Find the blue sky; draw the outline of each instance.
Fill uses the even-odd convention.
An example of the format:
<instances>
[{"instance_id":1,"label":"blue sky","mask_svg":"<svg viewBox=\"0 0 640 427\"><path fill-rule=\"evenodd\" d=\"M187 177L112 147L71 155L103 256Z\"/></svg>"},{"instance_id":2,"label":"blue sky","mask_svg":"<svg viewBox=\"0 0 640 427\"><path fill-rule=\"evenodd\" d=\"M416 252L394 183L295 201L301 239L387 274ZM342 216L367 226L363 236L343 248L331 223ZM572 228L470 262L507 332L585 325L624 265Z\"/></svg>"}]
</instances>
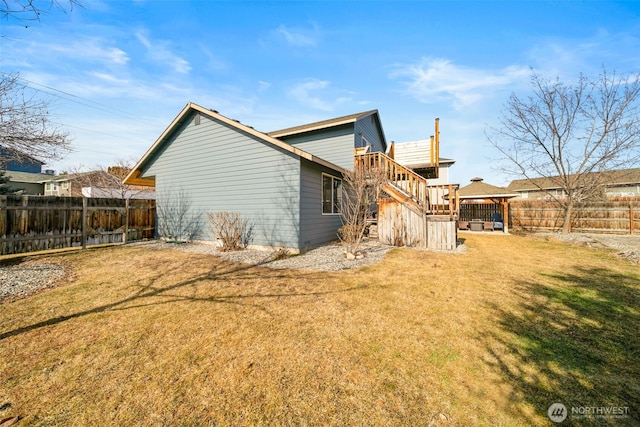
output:
<instances>
[{"instance_id":1,"label":"blue sky","mask_svg":"<svg viewBox=\"0 0 640 427\"><path fill-rule=\"evenodd\" d=\"M434 118L440 117L441 156L457 160L451 171L451 182L465 185L476 175L495 185L505 185L509 180L494 169L497 153L486 143L485 128L496 125L503 106L512 92L526 97L531 68L542 74L570 81L581 73L595 77L604 67L619 74L640 72L640 2L568 1L541 2L457 1L348 1L300 2L172 1L105 1L81 0L82 6L66 12L51 10L35 22L4 18L0 19L0 73L18 72L30 87L51 101L52 119L72 134L74 152L48 166L58 171L79 167L107 166L119 159L140 158L189 100L265 132L310 122L378 108L387 140L399 142L426 139L434 133Z\"/></svg>"}]
</instances>

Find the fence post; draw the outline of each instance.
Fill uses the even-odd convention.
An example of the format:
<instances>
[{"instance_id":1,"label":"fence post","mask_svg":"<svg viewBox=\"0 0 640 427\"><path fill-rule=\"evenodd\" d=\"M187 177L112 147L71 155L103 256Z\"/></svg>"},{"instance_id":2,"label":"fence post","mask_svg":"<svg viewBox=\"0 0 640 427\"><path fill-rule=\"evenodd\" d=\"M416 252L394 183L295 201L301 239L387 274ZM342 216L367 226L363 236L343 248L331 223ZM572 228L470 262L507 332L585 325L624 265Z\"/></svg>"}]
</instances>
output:
<instances>
[{"instance_id":1,"label":"fence post","mask_svg":"<svg viewBox=\"0 0 640 427\"><path fill-rule=\"evenodd\" d=\"M634 215L633 202L630 202L629 205L629 213L630 225L629 230L630 228L630 234L633 235L634 233L634 219L635 221Z\"/></svg>"},{"instance_id":2,"label":"fence post","mask_svg":"<svg viewBox=\"0 0 640 427\"><path fill-rule=\"evenodd\" d=\"M82 202L83 200L82 209L82 217L81 228L82 238L81 236L82 242L82 248L83 250L87 248L87 198L83 196Z\"/></svg>"},{"instance_id":3,"label":"fence post","mask_svg":"<svg viewBox=\"0 0 640 427\"><path fill-rule=\"evenodd\" d=\"M129 203L129 199L128 197L125 201L125 221L124 228L123 243L127 244L128 234L129 214L129 210L130 208Z\"/></svg>"}]
</instances>

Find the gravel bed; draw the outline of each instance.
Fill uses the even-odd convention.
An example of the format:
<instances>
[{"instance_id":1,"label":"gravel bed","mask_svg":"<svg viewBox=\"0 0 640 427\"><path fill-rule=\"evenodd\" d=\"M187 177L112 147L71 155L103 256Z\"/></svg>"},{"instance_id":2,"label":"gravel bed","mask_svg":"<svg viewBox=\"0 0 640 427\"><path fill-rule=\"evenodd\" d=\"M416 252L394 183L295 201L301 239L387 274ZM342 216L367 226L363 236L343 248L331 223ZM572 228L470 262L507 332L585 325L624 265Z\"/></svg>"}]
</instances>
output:
<instances>
[{"instance_id":1,"label":"gravel bed","mask_svg":"<svg viewBox=\"0 0 640 427\"><path fill-rule=\"evenodd\" d=\"M292 269L326 271L336 271L360 267L377 263L383 259L385 255L392 247L382 244L377 241L364 241L359 250L363 257L351 261L345 258L343 246L336 244L332 244L321 246L300 255L290 256L280 259L276 259L278 252L271 251L247 249L239 251L221 252L213 244L200 243L177 244L155 241L150 243L143 243L145 247L162 249L169 248L193 253L215 255L239 263L265 266L277 269Z\"/></svg>"},{"instance_id":2,"label":"gravel bed","mask_svg":"<svg viewBox=\"0 0 640 427\"><path fill-rule=\"evenodd\" d=\"M57 264L49 264L19 263L21 264L0 265L0 299L25 297L39 290L52 286L58 280L64 277L66 274L65 268L61 265Z\"/></svg>"}]
</instances>

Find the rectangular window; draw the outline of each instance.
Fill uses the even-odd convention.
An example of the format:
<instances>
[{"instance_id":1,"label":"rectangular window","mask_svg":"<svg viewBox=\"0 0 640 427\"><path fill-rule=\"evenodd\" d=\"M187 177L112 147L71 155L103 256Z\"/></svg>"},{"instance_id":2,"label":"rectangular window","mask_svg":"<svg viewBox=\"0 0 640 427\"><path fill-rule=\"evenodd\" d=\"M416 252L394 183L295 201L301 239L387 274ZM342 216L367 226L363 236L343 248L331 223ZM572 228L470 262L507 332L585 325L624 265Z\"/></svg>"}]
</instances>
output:
<instances>
[{"instance_id":1,"label":"rectangular window","mask_svg":"<svg viewBox=\"0 0 640 427\"><path fill-rule=\"evenodd\" d=\"M342 194L342 180L330 175L322 174L322 214L340 214Z\"/></svg>"}]
</instances>

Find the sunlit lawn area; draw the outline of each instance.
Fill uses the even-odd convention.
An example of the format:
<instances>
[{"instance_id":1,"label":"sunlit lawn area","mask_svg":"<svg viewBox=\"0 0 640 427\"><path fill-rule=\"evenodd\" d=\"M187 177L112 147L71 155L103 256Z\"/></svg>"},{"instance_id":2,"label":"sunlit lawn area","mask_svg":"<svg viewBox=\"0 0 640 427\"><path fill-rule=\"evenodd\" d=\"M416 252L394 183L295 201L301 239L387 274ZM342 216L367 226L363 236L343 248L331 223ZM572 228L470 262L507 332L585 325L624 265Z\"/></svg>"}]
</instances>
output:
<instances>
[{"instance_id":1,"label":"sunlit lawn area","mask_svg":"<svg viewBox=\"0 0 640 427\"><path fill-rule=\"evenodd\" d=\"M465 234L466 254L452 254L395 249L376 266L341 272L302 272L232 264L215 257L131 246L98 249L38 258L41 263L63 262L73 274L57 287L20 300L0 302L0 419L23 415L19 425L286 425L341 426L446 425L473 426L552 425L546 411L553 402L563 403L571 414L571 407L628 407L626 418L568 418L562 425L638 425L640 418L640 268L610 252L515 236L490 236Z\"/></svg>"}]
</instances>

